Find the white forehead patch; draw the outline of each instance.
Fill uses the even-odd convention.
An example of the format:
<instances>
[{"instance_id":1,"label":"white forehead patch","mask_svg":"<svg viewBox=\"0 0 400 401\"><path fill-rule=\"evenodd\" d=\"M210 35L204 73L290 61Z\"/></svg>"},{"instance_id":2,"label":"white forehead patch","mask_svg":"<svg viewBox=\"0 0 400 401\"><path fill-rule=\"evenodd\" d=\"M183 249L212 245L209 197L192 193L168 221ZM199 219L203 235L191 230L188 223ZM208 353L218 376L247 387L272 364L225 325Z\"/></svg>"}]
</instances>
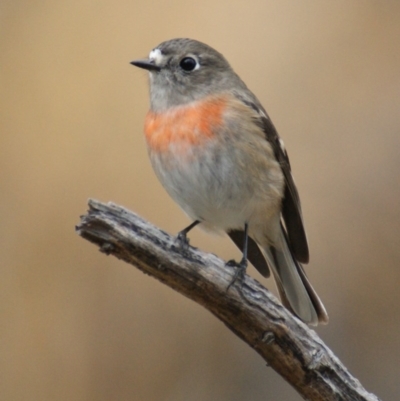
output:
<instances>
[{"instance_id":1,"label":"white forehead patch","mask_svg":"<svg viewBox=\"0 0 400 401\"><path fill-rule=\"evenodd\" d=\"M149 57L150 61L154 61L155 64L158 65L160 64L163 58L163 57L162 53L160 49L156 48L157 49L153 49L149 54Z\"/></svg>"}]
</instances>

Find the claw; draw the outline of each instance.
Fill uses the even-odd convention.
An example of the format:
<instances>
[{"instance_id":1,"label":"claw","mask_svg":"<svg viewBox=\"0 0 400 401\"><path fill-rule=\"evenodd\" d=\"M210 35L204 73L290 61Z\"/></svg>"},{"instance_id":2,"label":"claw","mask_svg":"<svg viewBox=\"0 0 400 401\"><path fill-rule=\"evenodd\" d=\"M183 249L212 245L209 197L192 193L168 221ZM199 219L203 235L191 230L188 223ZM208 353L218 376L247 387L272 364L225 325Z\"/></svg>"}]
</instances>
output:
<instances>
[{"instance_id":1,"label":"claw","mask_svg":"<svg viewBox=\"0 0 400 401\"><path fill-rule=\"evenodd\" d=\"M181 251L185 251L188 249L189 245L189 240L186 234L187 233L180 231L182 232L179 232L175 239L175 241Z\"/></svg>"},{"instance_id":2,"label":"claw","mask_svg":"<svg viewBox=\"0 0 400 401\"><path fill-rule=\"evenodd\" d=\"M199 220L195 220L194 222L184 229L178 233L177 237L175 238L175 242L178 243L178 247L181 252L185 252L188 249L189 245L189 240L187 237L187 233L193 228L201 222Z\"/></svg>"},{"instance_id":3,"label":"claw","mask_svg":"<svg viewBox=\"0 0 400 401\"><path fill-rule=\"evenodd\" d=\"M234 260L227 261L227 265L234 266L238 267L237 268L233 278L229 285L228 284L227 291L228 291L233 284L234 284L239 278L241 282L244 278L248 262L247 263L248 241L248 225L249 224L245 223L244 230L244 236L243 255L242 259L239 264L238 262L237 264Z\"/></svg>"},{"instance_id":4,"label":"claw","mask_svg":"<svg viewBox=\"0 0 400 401\"><path fill-rule=\"evenodd\" d=\"M233 278L229 284L226 291L228 291L230 288L237 280L242 281L244 279L247 267L247 259L243 258L240 263L238 263L233 260L228 261L225 265L232 266L236 266L236 270L234 274Z\"/></svg>"}]
</instances>

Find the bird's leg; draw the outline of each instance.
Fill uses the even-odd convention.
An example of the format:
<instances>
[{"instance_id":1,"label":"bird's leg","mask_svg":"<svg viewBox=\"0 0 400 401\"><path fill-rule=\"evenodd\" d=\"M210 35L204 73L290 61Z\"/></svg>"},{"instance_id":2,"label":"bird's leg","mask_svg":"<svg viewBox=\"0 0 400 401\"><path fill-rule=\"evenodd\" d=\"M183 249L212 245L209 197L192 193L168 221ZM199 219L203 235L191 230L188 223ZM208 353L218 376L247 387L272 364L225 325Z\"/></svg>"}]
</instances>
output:
<instances>
[{"instance_id":1,"label":"bird's leg","mask_svg":"<svg viewBox=\"0 0 400 401\"><path fill-rule=\"evenodd\" d=\"M236 270L233 278L229 285L228 284L227 291L228 291L231 286L235 283L237 279L243 280L247 268L248 260L247 262L248 244L248 225L249 224L245 223L244 230L243 256L241 260L238 264L233 260L227 262L228 265L234 265L238 268Z\"/></svg>"},{"instance_id":2,"label":"bird's leg","mask_svg":"<svg viewBox=\"0 0 400 401\"><path fill-rule=\"evenodd\" d=\"M199 220L195 220L195 221L185 228L178 233L176 238L176 242L178 242L179 248L182 250L186 250L189 244L189 241L187 237L187 233L197 225L201 222Z\"/></svg>"}]
</instances>

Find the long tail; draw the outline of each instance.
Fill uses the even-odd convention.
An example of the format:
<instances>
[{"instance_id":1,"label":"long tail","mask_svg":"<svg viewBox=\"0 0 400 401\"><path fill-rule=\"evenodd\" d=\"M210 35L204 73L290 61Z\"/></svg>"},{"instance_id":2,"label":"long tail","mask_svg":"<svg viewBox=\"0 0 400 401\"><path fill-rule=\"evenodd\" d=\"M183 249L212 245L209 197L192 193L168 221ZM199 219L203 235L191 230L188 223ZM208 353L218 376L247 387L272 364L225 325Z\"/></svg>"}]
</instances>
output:
<instances>
[{"instance_id":1,"label":"long tail","mask_svg":"<svg viewBox=\"0 0 400 401\"><path fill-rule=\"evenodd\" d=\"M317 294L311 285L300 263L295 260L290 250L285 231L281 225L279 242L274 246L263 247L266 258L274 276L281 299L283 304L303 321L312 325L317 325L318 323L327 324L329 319L325 308Z\"/></svg>"}]
</instances>

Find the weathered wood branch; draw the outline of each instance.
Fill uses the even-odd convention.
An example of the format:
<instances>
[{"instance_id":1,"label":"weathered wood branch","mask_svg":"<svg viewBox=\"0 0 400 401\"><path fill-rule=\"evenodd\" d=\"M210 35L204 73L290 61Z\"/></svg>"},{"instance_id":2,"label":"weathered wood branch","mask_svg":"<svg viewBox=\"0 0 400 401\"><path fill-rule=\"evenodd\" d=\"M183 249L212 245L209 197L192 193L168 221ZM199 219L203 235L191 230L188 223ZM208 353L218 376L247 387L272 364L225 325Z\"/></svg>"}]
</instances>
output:
<instances>
[{"instance_id":1,"label":"weathered wood branch","mask_svg":"<svg viewBox=\"0 0 400 401\"><path fill-rule=\"evenodd\" d=\"M253 348L270 366L284 378L307 400L324 401L379 401L376 396L366 391L358 380L354 378L332 352L313 331L287 311L271 293L255 280L247 275L241 284L236 283L227 291L227 287L233 276L235 267L226 266L224 261L214 255L205 253L190 246L183 252L177 245L174 237L145 221L137 215L121 207L111 203L106 204L90 199L88 213L82 217L77 230L82 237L98 245L102 252L113 255L133 265L208 309L240 338Z\"/></svg>"}]
</instances>

